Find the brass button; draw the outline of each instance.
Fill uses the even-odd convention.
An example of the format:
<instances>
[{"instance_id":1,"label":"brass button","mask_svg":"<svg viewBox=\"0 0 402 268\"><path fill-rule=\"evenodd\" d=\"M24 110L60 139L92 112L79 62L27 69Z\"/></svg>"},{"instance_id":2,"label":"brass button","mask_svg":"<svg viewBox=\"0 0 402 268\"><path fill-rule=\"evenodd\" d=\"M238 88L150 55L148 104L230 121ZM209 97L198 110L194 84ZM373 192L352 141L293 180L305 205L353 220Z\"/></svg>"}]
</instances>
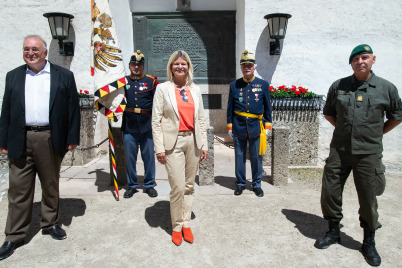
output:
<instances>
[{"instance_id":1,"label":"brass button","mask_svg":"<svg viewBox=\"0 0 402 268\"><path fill-rule=\"evenodd\" d=\"M137 98L134 99L137 100Z\"/></svg>"},{"instance_id":2,"label":"brass button","mask_svg":"<svg viewBox=\"0 0 402 268\"><path fill-rule=\"evenodd\" d=\"M135 106L138 107L138 105Z\"/></svg>"}]
</instances>

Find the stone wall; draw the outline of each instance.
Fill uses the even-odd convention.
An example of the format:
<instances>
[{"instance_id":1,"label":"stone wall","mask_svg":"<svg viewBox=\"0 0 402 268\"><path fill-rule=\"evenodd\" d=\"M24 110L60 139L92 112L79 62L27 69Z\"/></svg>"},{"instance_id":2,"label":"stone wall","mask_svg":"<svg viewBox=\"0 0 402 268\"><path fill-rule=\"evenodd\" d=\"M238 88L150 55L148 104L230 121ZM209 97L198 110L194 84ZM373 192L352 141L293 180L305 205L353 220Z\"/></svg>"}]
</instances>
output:
<instances>
[{"instance_id":1,"label":"stone wall","mask_svg":"<svg viewBox=\"0 0 402 268\"><path fill-rule=\"evenodd\" d=\"M4 169L8 167L8 159L6 155L2 154L0 154L0 169Z\"/></svg>"},{"instance_id":2,"label":"stone wall","mask_svg":"<svg viewBox=\"0 0 402 268\"><path fill-rule=\"evenodd\" d=\"M80 143L76 150L67 153L64 158L62 164L66 166L75 165L84 165L89 162L95 157L96 153L94 148L88 150L87 148L94 145L95 120L97 111L91 106L89 107L81 107L81 118L80 139Z\"/></svg>"},{"instance_id":3,"label":"stone wall","mask_svg":"<svg viewBox=\"0 0 402 268\"><path fill-rule=\"evenodd\" d=\"M208 143L207 148L203 148L203 150L208 150L208 156L206 160L202 163L200 163L199 170L199 184L200 186L209 185L213 185L215 181L214 174L214 166L215 168L214 161L214 128L212 127L208 127L207 130L207 135Z\"/></svg>"},{"instance_id":4,"label":"stone wall","mask_svg":"<svg viewBox=\"0 0 402 268\"><path fill-rule=\"evenodd\" d=\"M317 165L318 145L319 119L319 112L313 111L273 111L273 127L285 127L289 128L289 165Z\"/></svg>"}]
</instances>

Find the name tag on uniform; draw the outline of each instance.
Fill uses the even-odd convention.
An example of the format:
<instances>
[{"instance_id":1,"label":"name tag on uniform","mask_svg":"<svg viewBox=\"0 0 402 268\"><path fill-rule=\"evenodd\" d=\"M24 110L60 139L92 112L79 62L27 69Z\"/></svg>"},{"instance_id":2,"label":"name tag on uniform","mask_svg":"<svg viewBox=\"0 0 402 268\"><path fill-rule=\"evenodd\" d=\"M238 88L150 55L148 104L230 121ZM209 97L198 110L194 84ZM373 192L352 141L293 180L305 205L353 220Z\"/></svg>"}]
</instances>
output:
<instances>
[{"instance_id":1,"label":"name tag on uniform","mask_svg":"<svg viewBox=\"0 0 402 268\"><path fill-rule=\"evenodd\" d=\"M363 100L362 94L361 96L360 94L357 98L357 101L362 102Z\"/></svg>"},{"instance_id":2,"label":"name tag on uniform","mask_svg":"<svg viewBox=\"0 0 402 268\"><path fill-rule=\"evenodd\" d=\"M349 91L337 90L336 93L338 95L351 95L351 92Z\"/></svg>"}]
</instances>

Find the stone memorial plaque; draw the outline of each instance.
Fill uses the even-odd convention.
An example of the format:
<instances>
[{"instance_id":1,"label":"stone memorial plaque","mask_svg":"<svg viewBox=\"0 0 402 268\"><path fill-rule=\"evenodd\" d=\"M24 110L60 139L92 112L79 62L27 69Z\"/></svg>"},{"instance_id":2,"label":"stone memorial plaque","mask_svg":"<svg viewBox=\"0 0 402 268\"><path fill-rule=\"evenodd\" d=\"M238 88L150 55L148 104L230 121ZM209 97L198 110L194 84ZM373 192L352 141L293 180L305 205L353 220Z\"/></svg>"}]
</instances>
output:
<instances>
[{"instance_id":1,"label":"stone memorial plaque","mask_svg":"<svg viewBox=\"0 0 402 268\"><path fill-rule=\"evenodd\" d=\"M229 11L217 12L206 11L202 12L151 13L133 13L134 45L135 50L139 49L145 54L145 72L149 74L157 77L160 82L166 81L166 71L169 58L172 53L177 50L183 50L188 53L193 64L194 70L194 79L196 83L207 84L227 84L234 80L236 75L235 50L235 12Z\"/></svg>"}]
</instances>

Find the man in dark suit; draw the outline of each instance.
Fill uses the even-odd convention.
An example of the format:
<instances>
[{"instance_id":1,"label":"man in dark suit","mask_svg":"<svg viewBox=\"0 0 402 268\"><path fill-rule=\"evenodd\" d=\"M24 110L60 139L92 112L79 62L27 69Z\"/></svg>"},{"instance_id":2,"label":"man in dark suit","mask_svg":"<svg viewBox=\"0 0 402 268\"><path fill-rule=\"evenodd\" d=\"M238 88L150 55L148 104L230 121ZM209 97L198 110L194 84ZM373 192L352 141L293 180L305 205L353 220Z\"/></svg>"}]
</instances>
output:
<instances>
[{"instance_id":1,"label":"man in dark suit","mask_svg":"<svg viewBox=\"0 0 402 268\"><path fill-rule=\"evenodd\" d=\"M42 190L41 210L42 218L40 223L43 234L49 234L55 239L61 240L66 238L66 232L58 225L59 215L59 173L62 160L67 150L74 150L79 143L80 121L80 112L76 86L73 73L59 66L50 63L46 60L47 52L46 43L40 36L33 35L25 37L23 45L23 57L26 64L11 71L7 74L0 123L0 153L8 154L9 164L8 216L5 230L6 238L0 249L0 260L9 257L18 246L22 245L31 221L36 174L40 178Z\"/></svg>"}]
</instances>

